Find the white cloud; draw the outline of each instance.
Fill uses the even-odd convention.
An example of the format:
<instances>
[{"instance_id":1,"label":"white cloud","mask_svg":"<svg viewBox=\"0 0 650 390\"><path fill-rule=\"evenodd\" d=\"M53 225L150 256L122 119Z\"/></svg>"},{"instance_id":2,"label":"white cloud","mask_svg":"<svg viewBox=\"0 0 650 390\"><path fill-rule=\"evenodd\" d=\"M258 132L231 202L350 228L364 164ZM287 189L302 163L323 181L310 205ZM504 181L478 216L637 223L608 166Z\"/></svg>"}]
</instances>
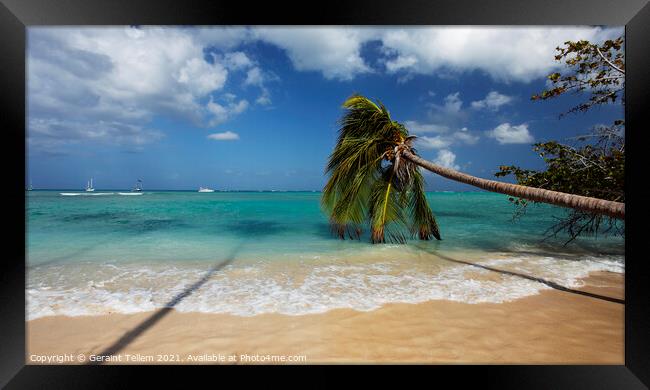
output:
<instances>
[{"instance_id":1,"label":"white cloud","mask_svg":"<svg viewBox=\"0 0 650 390\"><path fill-rule=\"evenodd\" d=\"M227 132L215 133L211 134L207 136L208 139L220 141L239 140L240 138L238 134L234 132L230 131L225 131Z\"/></svg>"},{"instance_id":2,"label":"white cloud","mask_svg":"<svg viewBox=\"0 0 650 390\"><path fill-rule=\"evenodd\" d=\"M249 105L248 101L243 99L238 102L233 101L229 101L226 105L222 105L218 103L214 102L211 97L206 106L207 109L213 116L209 123L209 126L212 127L222 123L228 120L232 116L240 114L246 110Z\"/></svg>"},{"instance_id":3,"label":"white cloud","mask_svg":"<svg viewBox=\"0 0 650 390\"><path fill-rule=\"evenodd\" d=\"M221 64L216 63L210 64L201 58L192 58L187 60L184 66L180 68L175 77L179 84L186 86L189 91L197 97L201 97L206 95L210 92L218 90L222 88L227 78L227 72Z\"/></svg>"},{"instance_id":4,"label":"white cloud","mask_svg":"<svg viewBox=\"0 0 650 390\"><path fill-rule=\"evenodd\" d=\"M449 94L449 95L445 97L444 102L444 107L443 105L444 110L449 112L451 113L455 113L459 112L462 106L462 101L459 97L460 92L456 92L456 93Z\"/></svg>"},{"instance_id":5,"label":"white cloud","mask_svg":"<svg viewBox=\"0 0 650 390\"><path fill-rule=\"evenodd\" d=\"M229 50L238 44L260 40L273 44L285 50L296 71L320 71L327 79L350 80L360 74L382 70L391 73L404 73L399 80L409 81L408 73L449 77L462 72L478 70L499 81L518 81L527 82L547 75L562 65L553 59L555 47L569 40L580 40L601 41L623 34L622 28L605 28L584 26L530 27L510 26L442 26L436 27L379 28L359 27L282 27L244 28L199 28L194 34L199 42ZM383 69L372 69L361 55L362 46L372 41L380 43L380 60Z\"/></svg>"},{"instance_id":6,"label":"white cloud","mask_svg":"<svg viewBox=\"0 0 650 390\"><path fill-rule=\"evenodd\" d=\"M223 55L223 62L225 66L229 69L237 70L241 69L245 69L253 66L253 61L243 52L237 51L239 52L233 52L227 53ZM217 55L214 56L215 60L219 60L221 58Z\"/></svg>"},{"instance_id":7,"label":"white cloud","mask_svg":"<svg viewBox=\"0 0 650 390\"><path fill-rule=\"evenodd\" d=\"M136 146L140 146L154 142L164 137L163 133L155 129L145 127L117 121L98 121L91 124L79 121L50 118L45 119L35 118L30 118L28 124L28 144L40 150L52 151L68 144L75 144L89 139L99 143Z\"/></svg>"},{"instance_id":8,"label":"white cloud","mask_svg":"<svg viewBox=\"0 0 650 390\"><path fill-rule=\"evenodd\" d=\"M454 133L453 136L457 139L464 143L469 144L474 144L478 141L480 137L477 135L475 135L468 131L469 130L465 127L459 131Z\"/></svg>"},{"instance_id":9,"label":"white cloud","mask_svg":"<svg viewBox=\"0 0 650 390\"><path fill-rule=\"evenodd\" d=\"M256 66L249 69L246 74L246 77L243 83L244 86L254 86L260 88L260 94L255 101L257 104L266 106L272 104L270 89L265 85L269 82L277 81L279 80L278 76L271 72L265 72L260 67Z\"/></svg>"},{"instance_id":10,"label":"white cloud","mask_svg":"<svg viewBox=\"0 0 650 390\"><path fill-rule=\"evenodd\" d=\"M527 124L522 124L517 126L513 126L508 123L503 123L487 133L491 137L496 139L501 144L519 144L532 143L534 140L533 136L529 132Z\"/></svg>"},{"instance_id":11,"label":"white cloud","mask_svg":"<svg viewBox=\"0 0 650 390\"><path fill-rule=\"evenodd\" d=\"M405 121L404 123L406 127L410 132L415 134L428 133L444 133L449 131L449 127L442 125L435 124L431 123L423 123L416 121Z\"/></svg>"},{"instance_id":12,"label":"white cloud","mask_svg":"<svg viewBox=\"0 0 650 390\"><path fill-rule=\"evenodd\" d=\"M463 129L453 132L447 133L432 137L426 136L418 136L415 141L416 147L423 149L444 149L450 146L458 143L467 144L474 144L478 141L480 137L472 133L466 128L461 128Z\"/></svg>"},{"instance_id":13,"label":"white cloud","mask_svg":"<svg viewBox=\"0 0 650 390\"><path fill-rule=\"evenodd\" d=\"M418 59L413 55L408 55L406 56L398 56L393 60L386 62L386 69L390 72L396 72L400 70L405 69L411 68L417 65Z\"/></svg>"},{"instance_id":14,"label":"white cloud","mask_svg":"<svg viewBox=\"0 0 650 390\"><path fill-rule=\"evenodd\" d=\"M264 78L261 71L259 67L255 67L249 70L248 70L246 78L244 82L244 85L252 85L259 86L263 84Z\"/></svg>"},{"instance_id":15,"label":"white cloud","mask_svg":"<svg viewBox=\"0 0 650 390\"><path fill-rule=\"evenodd\" d=\"M233 42L246 42L261 40L275 45L285 50L296 70L321 72L327 79L350 80L360 74L382 70L391 73L409 73L448 77L459 73L478 70L499 81L514 81L529 82L537 78L545 76L562 65L553 59L555 48L568 40L581 40L600 41L618 36L623 33L623 28L607 28L584 26L531 27L509 26L442 26L436 27L379 28L359 27L272 27L246 29L240 28L202 28L196 35L201 37L201 41L225 48L233 47ZM373 41L380 43L380 60L383 69L372 69L361 55L361 46ZM407 81L411 78L402 74L401 81Z\"/></svg>"},{"instance_id":16,"label":"white cloud","mask_svg":"<svg viewBox=\"0 0 650 390\"><path fill-rule=\"evenodd\" d=\"M178 28L190 34L191 34L195 41L203 47L209 47L218 48L219 50L228 51L244 43L250 42L254 40L253 33L250 28L236 27L221 27L208 26L204 27L198 27Z\"/></svg>"},{"instance_id":17,"label":"white cloud","mask_svg":"<svg viewBox=\"0 0 650 390\"><path fill-rule=\"evenodd\" d=\"M359 75L374 72L396 74L404 83L417 73L442 77L456 76L463 72L480 71L499 81L528 81L545 76L560 66L553 58L555 47L567 40L585 39L599 41L622 34L621 28L577 27L453 27L376 28L356 27L273 27L255 28L233 27L144 27L140 28L108 27L32 27L28 28L27 77L28 107L30 118L41 120L41 126L52 126L42 143L30 138L30 144L52 144L59 133L61 142L73 133L76 140L98 140L97 131L83 130L99 123L117 123L125 126L102 127L118 142L137 144L156 137L140 136L150 131L148 125L154 117L163 116L189 121L198 126L214 126L244 112L250 104L245 98L237 101L227 89L230 76L238 71L245 75L244 85L259 88L259 95L249 100L261 105L271 105L271 92L267 85L273 75L241 48L248 43L263 41L284 50L296 70L320 72L326 79L351 80ZM415 129L415 133L443 133L443 129L459 128L467 114L458 92L446 96L441 104L430 104L429 125ZM486 98L472 103L471 107L495 110L507 103L502 95L493 90ZM362 49L369 41L379 44L379 60L374 69L362 56ZM32 129L33 137L45 137L41 129ZM465 134L454 141L470 140ZM206 59L206 49L214 54Z\"/></svg>"},{"instance_id":18,"label":"white cloud","mask_svg":"<svg viewBox=\"0 0 650 390\"><path fill-rule=\"evenodd\" d=\"M358 74L370 72L370 68L361 57L361 45L372 36L362 29L358 28L316 27L269 27L254 29L254 36L258 39L274 44L285 50L295 69L301 71L316 71L321 72L326 79L351 80Z\"/></svg>"},{"instance_id":19,"label":"white cloud","mask_svg":"<svg viewBox=\"0 0 650 390\"><path fill-rule=\"evenodd\" d=\"M272 102L268 89L264 88L263 87L261 95L256 99L256 103L260 105L267 106L271 104Z\"/></svg>"},{"instance_id":20,"label":"white cloud","mask_svg":"<svg viewBox=\"0 0 650 390\"><path fill-rule=\"evenodd\" d=\"M460 97L460 92L455 92L444 97L442 104L430 103L427 104L428 110L427 114L428 118L431 123L436 123L438 126L452 128L457 127L467 119L468 115L468 110L463 110L463 102Z\"/></svg>"},{"instance_id":21,"label":"white cloud","mask_svg":"<svg viewBox=\"0 0 650 390\"><path fill-rule=\"evenodd\" d=\"M165 28L153 27L135 28L113 27L53 28L36 27L28 29L27 78L28 107L30 118L40 121L40 128L28 129L34 137L45 137L42 126L49 126L47 140L32 140L31 145L64 145L73 141L99 141L98 134L112 134L104 140L116 144L140 144L157 138L142 136L149 131L147 124L156 116L160 115L189 121L198 126L209 126L243 111L241 103L225 107L225 112L210 105L212 97L223 93L230 69L246 67L250 60L243 52L229 52L211 62L206 61L204 51L205 46L197 37L197 30L184 28ZM51 142L58 137L59 142Z\"/></svg>"},{"instance_id":22,"label":"white cloud","mask_svg":"<svg viewBox=\"0 0 650 390\"><path fill-rule=\"evenodd\" d=\"M597 27L470 27L443 26L445 27L404 28L383 30L379 34L386 56L385 67L388 72L408 72L433 75L450 72L454 73L479 70L499 81L517 81L528 82L536 78L545 76L561 65L552 58L556 47L568 40L581 40L600 41L622 34L622 29L604 29Z\"/></svg>"},{"instance_id":23,"label":"white cloud","mask_svg":"<svg viewBox=\"0 0 650 390\"><path fill-rule=\"evenodd\" d=\"M433 137L423 136L419 136L415 141L416 147L424 149L440 149L448 147L452 144L452 140L447 137L437 136Z\"/></svg>"},{"instance_id":24,"label":"white cloud","mask_svg":"<svg viewBox=\"0 0 650 390\"><path fill-rule=\"evenodd\" d=\"M472 102L470 107L477 109L488 109L493 111L497 111L503 105L511 103L514 99L510 96L504 95L496 91L492 91L487 94L485 98L481 100Z\"/></svg>"},{"instance_id":25,"label":"white cloud","mask_svg":"<svg viewBox=\"0 0 650 390\"><path fill-rule=\"evenodd\" d=\"M437 156L433 162L444 167L459 170L460 168L456 163L455 165L456 156L453 152L447 149L443 149L438 152Z\"/></svg>"}]
</instances>

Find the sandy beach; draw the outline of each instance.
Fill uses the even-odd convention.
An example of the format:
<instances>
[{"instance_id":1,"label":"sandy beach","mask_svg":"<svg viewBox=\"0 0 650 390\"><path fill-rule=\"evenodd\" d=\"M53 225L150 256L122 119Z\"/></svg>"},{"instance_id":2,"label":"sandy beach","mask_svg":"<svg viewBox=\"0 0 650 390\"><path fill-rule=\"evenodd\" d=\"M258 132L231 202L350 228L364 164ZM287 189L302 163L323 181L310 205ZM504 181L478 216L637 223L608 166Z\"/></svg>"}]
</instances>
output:
<instances>
[{"instance_id":1,"label":"sandy beach","mask_svg":"<svg viewBox=\"0 0 650 390\"><path fill-rule=\"evenodd\" d=\"M439 300L415 304L389 304L377 310L365 312L341 308L320 314L294 316L275 314L265 314L248 317L219 314L181 313L171 309L129 315L119 314L74 317L54 316L27 321L27 364L60 364L54 361L46 362L42 356L65 355L74 356L66 364L86 363L97 355L112 355L105 364L193 364L210 363L233 364L282 363L277 359L290 359L300 364L336 363L539 364L624 364L624 305L558 290L543 290L538 294L510 302L471 304ZM623 298L624 274L597 272L584 279L582 290L610 297ZM84 355L82 363L77 358L80 353Z\"/></svg>"}]
</instances>

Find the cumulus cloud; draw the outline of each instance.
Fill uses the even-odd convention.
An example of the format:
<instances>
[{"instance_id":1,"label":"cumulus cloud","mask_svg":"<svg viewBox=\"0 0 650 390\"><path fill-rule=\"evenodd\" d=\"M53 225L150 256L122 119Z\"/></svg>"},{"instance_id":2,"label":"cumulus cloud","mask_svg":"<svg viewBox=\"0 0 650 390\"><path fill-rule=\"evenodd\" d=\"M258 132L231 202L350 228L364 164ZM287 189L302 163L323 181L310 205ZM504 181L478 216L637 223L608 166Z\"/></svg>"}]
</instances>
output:
<instances>
[{"instance_id":1,"label":"cumulus cloud","mask_svg":"<svg viewBox=\"0 0 650 390\"><path fill-rule=\"evenodd\" d=\"M423 74L445 77L449 77L462 72L480 71L499 81L509 82L514 81L528 82L547 75L561 65L553 60L552 54L557 46L568 40L584 40L599 41L612 38L624 33L621 28L608 28L573 26L541 27L441 26L436 27L379 28L359 27L279 27L247 28L200 28L195 34L203 44L229 49L238 44L261 40L279 47L286 52L296 70L321 72L327 79L350 80L360 74L382 71L402 74L399 79L407 82L410 78L409 74ZM373 69L360 52L362 47L371 42L378 42L381 67Z\"/></svg>"},{"instance_id":2,"label":"cumulus cloud","mask_svg":"<svg viewBox=\"0 0 650 390\"><path fill-rule=\"evenodd\" d=\"M430 123L423 123L416 121L409 120L404 122L405 125L410 132L415 134L430 133L444 133L449 131L449 127L442 125Z\"/></svg>"},{"instance_id":3,"label":"cumulus cloud","mask_svg":"<svg viewBox=\"0 0 650 390\"><path fill-rule=\"evenodd\" d=\"M240 114L248 108L249 104L247 100L243 99L237 102L236 102L228 98L229 102L225 105L222 105L216 102L211 98L210 99L206 106L207 110L213 115L212 119L209 122L209 126L212 127L222 123L228 120L232 116Z\"/></svg>"},{"instance_id":4,"label":"cumulus cloud","mask_svg":"<svg viewBox=\"0 0 650 390\"><path fill-rule=\"evenodd\" d=\"M452 113L459 112L462 106L462 101L459 97L460 94L461 93L458 92L450 94L444 98L444 105L441 107L446 111Z\"/></svg>"},{"instance_id":5,"label":"cumulus cloud","mask_svg":"<svg viewBox=\"0 0 650 390\"><path fill-rule=\"evenodd\" d=\"M254 63L244 52L239 51L227 53L222 56L214 53L214 57L216 61L222 61L224 65L229 69L236 70L242 69L246 69L254 65Z\"/></svg>"},{"instance_id":6,"label":"cumulus cloud","mask_svg":"<svg viewBox=\"0 0 650 390\"><path fill-rule=\"evenodd\" d=\"M513 126L509 123L503 123L492 130L488 132L488 136L496 139L501 144L519 144L532 143L534 140L533 136L529 132L527 124L522 124L517 126Z\"/></svg>"},{"instance_id":7,"label":"cumulus cloud","mask_svg":"<svg viewBox=\"0 0 650 390\"><path fill-rule=\"evenodd\" d=\"M568 40L581 40L600 41L622 34L622 29L604 29L597 27L467 27L444 26L446 27L404 28L384 30L379 33L383 49L386 54L385 67L389 73L409 72L434 75L478 70L499 81L515 81L528 82L536 78L545 76L561 65L552 59L555 47Z\"/></svg>"},{"instance_id":8,"label":"cumulus cloud","mask_svg":"<svg viewBox=\"0 0 650 390\"><path fill-rule=\"evenodd\" d=\"M371 68L367 65L361 55L361 47L364 42L372 38L372 34L359 28L315 27L271 27L254 29L254 36L258 39L275 45L285 50L296 70L303 71L317 71L322 73L326 79L351 80L358 74L370 72Z\"/></svg>"},{"instance_id":9,"label":"cumulus cloud","mask_svg":"<svg viewBox=\"0 0 650 390\"><path fill-rule=\"evenodd\" d=\"M158 140L164 137L163 133L158 130L150 128L117 121L99 121L92 124L77 121L51 118L44 119L36 118L30 118L28 124L27 141L29 146L41 151L55 152L59 148L69 144L76 144L89 139L102 144L114 144L126 146L141 146Z\"/></svg>"},{"instance_id":10,"label":"cumulus cloud","mask_svg":"<svg viewBox=\"0 0 650 390\"><path fill-rule=\"evenodd\" d=\"M262 41L276 46L285 52L295 70L319 72L328 80L347 81L366 73L394 73L404 82L416 74L446 77L474 71L482 72L498 82L527 82L545 76L561 65L552 58L556 46L567 40L585 39L599 41L621 35L621 28L579 27L417 27L409 28L293 27L181 27L175 28L135 27L29 27L28 32L27 73L28 108L31 119L42 121L37 127L29 128L31 145L53 145L58 133L60 145L65 143L65 138L125 144L141 144L159 139L160 131L151 129L149 123L158 116L187 121L197 126L215 126L245 112L251 104L268 105L272 103L269 85L274 75L244 50L247 44ZM429 104L428 124L412 126L415 133L446 133L461 126L468 110L464 110L460 94L451 92L440 104ZM496 110L509 102L508 97L492 90L484 99L470 103L471 108ZM238 72L244 77L241 86L259 88L258 96L236 100L228 82ZM364 45L377 44L379 59L371 64L362 54ZM473 140L470 134L458 136L452 143ZM430 136L430 145L446 143ZM515 134L525 133L514 126ZM501 139L528 139L521 136Z\"/></svg>"},{"instance_id":11,"label":"cumulus cloud","mask_svg":"<svg viewBox=\"0 0 650 390\"><path fill-rule=\"evenodd\" d=\"M260 105L266 106L271 104L272 102L268 89L264 88L263 88L261 93L259 97L256 99L256 103Z\"/></svg>"},{"instance_id":12,"label":"cumulus cloud","mask_svg":"<svg viewBox=\"0 0 650 390\"><path fill-rule=\"evenodd\" d=\"M271 93L266 85L268 82L277 81L278 77L274 74L269 72L265 72L259 67L256 66L248 70L246 77L244 81L244 86L257 86L260 90L260 94L255 101L257 104L266 106L272 103L271 97Z\"/></svg>"},{"instance_id":13,"label":"cumulus cloud","mask_svg":"<svg viewBox=\"0 0 650 390\"><path fill-rule=\"evenodd\" d=\"M421 137L416 138L415 143L418 148L427 149L440 149L448 147L452 144L452 140L448 137L437 136L433 137L423 136L419 136Z\"/></svg>"},{"instance_id":14,"label":"cumulus cloud","mask_svg":"<svg viewBox=\"0 0 650 390\"><path fill-rule=\"evenodd\" d=\"M479 136L472 133L465 127L460 130L460 131L456 132L453 134L454 138L455 138L460 141L467 144L473 144L477 143L480 138Z\"/></svg>"},{"instance_id":15,"label":"cumulus cloud","mask_svg":"<svg viewBox=\"0 0 650 390\"><path fill-rule=\"evenodd\" d=\"M435 136L419 136L416 140L416 146L423 149L443 149L457 143L472 144L478 142L479 136L472 133L465 127L458 128L460 123L464 122L467 118L468 114L462 110L463 102L460 97L460 93L456 92L447 95L443 100L442 104L429 103L428 117L432 122L426 123L410 120L405 122L406 127L415 134L439 133ZM458 129L453 131L453 128Z\"/></svg>"},{"instance_id":16,"label":"cumulus cloud","mask_svg":"<svg viewBox=\"0 0 650 390\"><path fill-rule=\"evenodd\" d=\"M227 132L215 133L211 134L206 137L211 140L222 141L239 140L240 136L236 133L231 131L225 131Z\"/></svg>"},{"instance_id":17,"label":"cumulus cloud","mask_svg":"<svg viewBox=\"0 0 650 390\"><path fill-rule=\"evenodd\" d=\"M28 29L27 78L28 108L31 121L28 130L34 146L59 145L86 140L120 144L141 144L157 140L160 132L148 129L148 123L158 115L189 121L198 126L211 126L244 111L247 105L246 101L217 107L211 97L223 92L230 70L249 67L250 60L243 52L227 52L212 61L206 60L203 43L197 39L197 31L183 28L86 27L82 28L46 28L37 27ZM58 137L60 142L51 141Z\"/></svg>"},{"instance_id":18,"label":"cumulus cloud","mask_svg":"<svg viewBox=\"0 0 650 390\"><path fill-rule=\"evenodd\" d=\"M465 127L458 129L460 123L464 122L467 118L469 114L462 110L463 104L458 91L447 95L443 100L442 104L429 103L428 117L432 121L427 123L411 120L405 121L405 125L413 134L422 134L437 133L437 136L420 135L416 140L417 147L424 149L443 149L457 143L472 144L478 142L479 136L472 133ZM451 131L455 128L459 130Z\"/></svg>"},{"instance_id":19,"label":"cumulus cloud","mask_svg":"<svg viewBox=\"0 0 650 390\"><path fill-rule=\"evenodd\" d=\"M441 149L438 153L435 159L434 158L434 163L444 167L459 170L460 168L456 163L455 165L456 156L451 150L445 149Z\"/></svg>"},{"instance_id":20,"label":"cumulus cloud","mask_svg":"<svg viewBox=\"0 0 650 390\"><path fill-rule=\"evenodd\" d=\"M418 136L415 141L416 147L423 149L444 149L455 144L474 144L478 141L480 137L472 133L466 128L462 128L462 129L432 137L428 136Z\"/></svg>"},{"instance_id":21,"label":"cumulus cloud","mask_svg":"<svg viewBox=\"0 0 650 390\"><path fill-rule=\"evenodd\" d=\"M470 107L477 109L486 109L496 111L502 106L511 103L514 99L510 96L504 95L496 91L492 91L487 94L485 98L481 100L472 102Z\"/></svg>"},{"instance_id":22,"label":"cumulus cloud","mask_svg":"<svg viewBox=\"0 0 650 390\"><path fill-rule=\"evenodd\" d=\"M435 123L437 126L451 128L460 126L468 117L468 110L463 110L463 102L460 96L460 91L446 95L443 99L442 104L432 103L426 103L428 108L427 113L428 118L431 123Z\"/></svg>"}]
</instances>

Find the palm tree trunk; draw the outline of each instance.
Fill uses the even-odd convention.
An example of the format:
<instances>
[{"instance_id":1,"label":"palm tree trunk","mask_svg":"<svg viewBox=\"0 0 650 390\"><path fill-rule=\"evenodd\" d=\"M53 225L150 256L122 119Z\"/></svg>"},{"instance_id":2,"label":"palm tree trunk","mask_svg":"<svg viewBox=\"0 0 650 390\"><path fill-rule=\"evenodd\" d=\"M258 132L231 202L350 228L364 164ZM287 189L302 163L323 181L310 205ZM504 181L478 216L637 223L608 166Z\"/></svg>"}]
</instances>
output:
<instances>
[{"instance_id":1,"label":"palm tree trunk","mask_svg":"<svg viewBox=\"0 0 650 390\"><path fill-rule=\"evenodd\" d=\"M613 218L621 219L625 220L625 204L620 202L609 201L596 198L588 197L531 187L484 179L473 176L448 168L442 167L404 150L401 155L416 164L432 172L449 179L474 186L488 191L500 193L537 202L542 202L564 207L572 208L591 213L606 215Z\"/></svg>"}]
</instances>

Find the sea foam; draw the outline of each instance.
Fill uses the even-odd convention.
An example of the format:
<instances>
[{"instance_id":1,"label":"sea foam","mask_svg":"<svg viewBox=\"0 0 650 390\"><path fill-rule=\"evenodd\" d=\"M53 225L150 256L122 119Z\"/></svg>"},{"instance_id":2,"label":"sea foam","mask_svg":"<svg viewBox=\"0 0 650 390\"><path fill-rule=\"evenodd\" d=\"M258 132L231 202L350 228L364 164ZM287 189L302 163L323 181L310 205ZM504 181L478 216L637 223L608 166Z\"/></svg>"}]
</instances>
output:
<instances>
[{"instance_id":1,"label":"sea foam","mask_svg":"<svg viewBox=\"0 0 650 390\"><path fill-rule=\"evenodd\" d=\"M242 316L252 316L265 313L296 315L320 313L335 309L347 308L362 311L373 310L390 303L419 303L432 300L446 300L471 304L508 302L538 293L551 287L532 280L473 266L444 261L411 260L382 258L378 261L353 262L348 259L336 261L317 259L288 262L281 261L235 262L213 272L206 265L124 264L71 264L37 267L29 271L27 294L28 319L57 315L72 316L146 312L170 306L181 312L224 313ZM623 256L586 257L567 259L544 256L500 256L475 261L480 265L536 277L571 288L581 287L581 279L594 271L624 272Z\"/></svg>"}]
</instances>

